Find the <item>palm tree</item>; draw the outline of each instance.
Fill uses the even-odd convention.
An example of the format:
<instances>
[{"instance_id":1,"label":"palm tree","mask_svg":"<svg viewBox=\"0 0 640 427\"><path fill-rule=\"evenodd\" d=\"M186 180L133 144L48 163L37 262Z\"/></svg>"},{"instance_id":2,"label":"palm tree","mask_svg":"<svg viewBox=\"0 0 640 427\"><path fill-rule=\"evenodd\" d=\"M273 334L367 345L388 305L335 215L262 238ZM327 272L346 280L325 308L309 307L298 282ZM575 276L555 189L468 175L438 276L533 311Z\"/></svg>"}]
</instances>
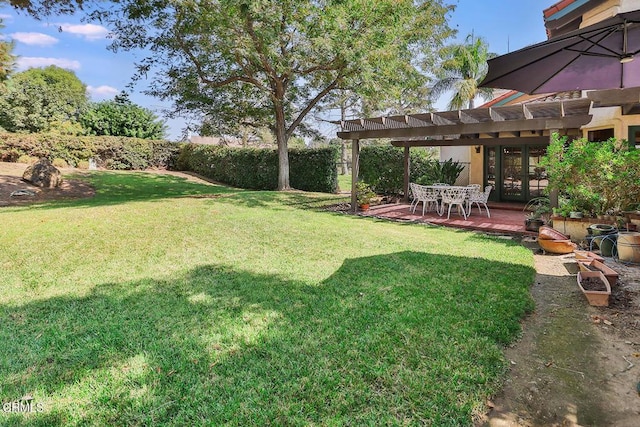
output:
<instances>
[{"instance_id":1,"label":"palm tree","mask_svg":"<svg viewBox=\"0 0 640 427\"><path fill-rule=\"evenodd\" d=\"M493 90L489 88L478 88L479 84L486 75L488 69L487 60L497 55L489 52L488 44L481 38L476 38L471 34L465 38L465 43L447 46L441 50L442 60L439 71L435 74L438 79L432 88L433 97L437 97L448 91L454 91L448 107L451 111L465 107L474 108L474 99L479 96L488 101L492 96Z\"/></svg>"}]
</instances>

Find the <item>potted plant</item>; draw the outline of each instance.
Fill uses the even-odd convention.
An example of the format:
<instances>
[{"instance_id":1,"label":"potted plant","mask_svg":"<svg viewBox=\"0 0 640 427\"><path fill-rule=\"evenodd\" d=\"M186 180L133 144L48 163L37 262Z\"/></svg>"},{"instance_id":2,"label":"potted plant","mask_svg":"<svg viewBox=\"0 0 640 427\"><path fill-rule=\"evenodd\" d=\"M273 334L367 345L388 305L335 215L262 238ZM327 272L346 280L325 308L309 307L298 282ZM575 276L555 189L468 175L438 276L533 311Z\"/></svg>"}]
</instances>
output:
<instances>
[{"instance_id":1,"label":"potted plant","mask_svg":"<svg viewBox=\"0 0 640 427\"><path fill-rule=\"evenodd\" d=\"M528 202L525 206L524 210L529 212L525 220L525 229L528 231L538 232L539 228L547 223L551 212L550 201L548 197L536 197Z\"/></svg>"},{"instance_id":2,"label":"potted plant","mask_svg":"<svg viewBox=\"0 0 640 427\"><path fill-rule=\"evenodd\" d=\"M359 207L363 212L369 209L371 201L376 195L373 191L370 186L363 181L356 182L356 199Z\"/></svg>"}]
</instances>

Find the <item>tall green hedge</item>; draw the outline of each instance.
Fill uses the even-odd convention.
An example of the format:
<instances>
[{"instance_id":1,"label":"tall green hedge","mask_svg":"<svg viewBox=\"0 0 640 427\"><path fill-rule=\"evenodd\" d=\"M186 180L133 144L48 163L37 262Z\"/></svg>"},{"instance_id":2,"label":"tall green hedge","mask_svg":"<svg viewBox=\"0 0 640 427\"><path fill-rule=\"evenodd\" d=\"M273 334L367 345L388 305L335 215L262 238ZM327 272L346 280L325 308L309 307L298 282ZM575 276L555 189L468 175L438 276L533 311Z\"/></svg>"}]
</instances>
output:
<instances>
[{"instance_id":1,"label":"tall green hedge","mask_svg":"<svg viewBox=\"0 0 640 427\"><path fill-rule=\"evenodd\" d=\"M177 164L177 169L192 171L222 183L241 188L264 190L273 190L277 188L278 168L277 150L246 148L234 148L219 146L188 144L182 147ZM289 149L290 181L292 187L301 190L333 193L337 191L337 171L336 164L338 156L338 150L332 147L309 149Z\"/></svg>"},{"instance_id":2,"label":"tall green hedge","mask_svg":"<svg viewBox=\"0 0 640 427\"><path fill-rule=\"evenodd\" d=\"M365 146L361 148L359 163L359 178L369 184L377 193L384 194L399 194L403 193L404 179L404 149L388 145L383 146ZM419 178L427 174L433 162L423 150L410 150L410 181L414 182Z\"/></svg>"},{"instance_id":3,"label":"tall green hedge","mask_svg":"<svg viewBox=\"0 0 640 427\"><path fill-rule=\"evenodd\" d=\"M74 166L81 161L86 161L92 158L96 160L98 166L110 169L143 169L151 167L168 168L173 167L180 148L179 144L161 140L151 140L135 138L103 136L75 136L52 134L24 134L2 133L0 137L0 161L16 161L21 155L27 155L38 158L45 157L51 159L60 158L66 161L69 165Z\"/></svg>"}]
</instances>

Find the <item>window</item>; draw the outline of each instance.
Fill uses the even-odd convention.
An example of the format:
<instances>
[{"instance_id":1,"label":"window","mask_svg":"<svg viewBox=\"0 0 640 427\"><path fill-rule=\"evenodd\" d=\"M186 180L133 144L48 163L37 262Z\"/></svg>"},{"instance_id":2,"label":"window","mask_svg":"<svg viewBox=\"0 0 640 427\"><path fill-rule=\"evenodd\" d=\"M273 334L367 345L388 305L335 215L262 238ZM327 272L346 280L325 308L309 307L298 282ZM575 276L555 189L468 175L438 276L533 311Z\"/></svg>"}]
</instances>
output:
<instances>
[{"instance_id":1,"label":"window","mask_svg":"<svg viewBox=\"0 0 640 427\"><path fill-rule=\"evenodd\" d=\"M608 129L603 129L588 131L588 141L593 142L606 141L609 139L614 137L614 128L606 128Z\"/></svg>"},{"instance_id":2,"label":"window","mask_svg":"<svg viewBox=\"0 0 640 427\"><path fill-rule=\"evenodd\" d=\"M629 126L629 136L628 140L631 146L635 146L636 148L640 148L640 126Z\"/></svg>"}]
</instances>

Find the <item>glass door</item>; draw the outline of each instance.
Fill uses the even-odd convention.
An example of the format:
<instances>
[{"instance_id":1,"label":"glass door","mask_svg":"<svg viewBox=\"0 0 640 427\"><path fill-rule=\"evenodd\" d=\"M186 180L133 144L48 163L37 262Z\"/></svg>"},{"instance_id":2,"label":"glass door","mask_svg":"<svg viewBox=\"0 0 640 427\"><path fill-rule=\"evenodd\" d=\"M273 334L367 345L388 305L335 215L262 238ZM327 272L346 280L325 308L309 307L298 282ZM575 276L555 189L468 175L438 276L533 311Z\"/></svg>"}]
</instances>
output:
<instances>
[{"instance_id":1,"label":"glass door","mask_svg":"<svg viewBox=\"0 0 640 427\"><path fill-rule=\"evenodd\" d=\"M526 187L527 171L524 167L524 161L525 153L524 146L511 147L507 146L503 146L501 150L502 175L501 184L501 194L503 200L524 201L526 197Z\"/></svg>"},{"instance_id":2,"label":"glass door","mask_svg":"<svg viewBox=\"0 0 640 427\"><path fill-rule=\"evenodd\" d=\"M540 166L541 159L546 153L547 145L524 145L520 146L485 146L484 169L484 179L485 185L490 185L494 188L489 198L493 201L516 201L523 202L543 195L548 184L548 180L545 168Z\"/></svg>"},{"instance_id":3,"label":"glass door","mask_svg":"<svg viewBox=\"0 0 640 427\"><path fill-rule=\"evenodd\" d=\"M546 153L546 146L528 146L527 151L528 177L527 200L537 197L544 196L544 192L548 185L548 180L545 168L539 165L541 159Z\"/></svg>"}]
</instances>

